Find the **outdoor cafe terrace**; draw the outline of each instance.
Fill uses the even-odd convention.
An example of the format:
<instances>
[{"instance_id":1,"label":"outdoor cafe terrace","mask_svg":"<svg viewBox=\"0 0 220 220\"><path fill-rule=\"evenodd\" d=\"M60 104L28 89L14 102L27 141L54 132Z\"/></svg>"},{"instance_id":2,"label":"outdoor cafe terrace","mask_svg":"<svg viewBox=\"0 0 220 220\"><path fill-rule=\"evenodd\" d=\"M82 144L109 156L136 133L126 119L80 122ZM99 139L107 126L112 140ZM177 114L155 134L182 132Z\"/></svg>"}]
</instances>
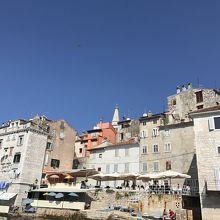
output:
<instances>
[{"instance_id":1,"label":"outdoor cafe terrace","mask_svg":"<svg viewBox=\"0 0 220 220\"><path fill-rule=\"evenodd\" d=\"M99 173L93 169L82 169L80 170L60 172L47 173L47 176L49 188L57 189L62 188L74 188L92 190L90 189L105 188L110 188L115 190L146 191L147 193L160 194L178 194L191 195L197 193L198 189L193 188L188 185L173 184L172 181L174 179L182 179L182 180L191 178L191 176L177 172L169 170L164 172L153 174L146 174L142 175L137 173L122 173L124 174L117 173L107 174ZM110 181L120 182L120 185L110 186L102 186L102 182L106 182L105 181L109 182ZM89 184L90 179L96 180L96 184Z\"/></svg>"}]
</instances>

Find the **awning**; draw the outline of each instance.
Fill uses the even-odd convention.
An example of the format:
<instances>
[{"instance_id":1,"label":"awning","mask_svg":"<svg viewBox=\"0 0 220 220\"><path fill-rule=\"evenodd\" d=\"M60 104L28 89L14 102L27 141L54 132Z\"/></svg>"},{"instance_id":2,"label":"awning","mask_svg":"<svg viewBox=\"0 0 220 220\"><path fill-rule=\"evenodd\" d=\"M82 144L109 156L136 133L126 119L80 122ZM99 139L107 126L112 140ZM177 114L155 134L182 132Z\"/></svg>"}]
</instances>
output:
<instances>
[{"instance_id":1,"label":"awning","mask_svg":"<svg viewBox=\"0 0 220 220\"><path fill-rule=\"evenodd\" d=\"M16 193L3 193L1 194L0 195L0 200L9 200L16 196L18 194Z\"/></svg>"},{"instance_id":2,"label":"awning","mask_svg":"<svg viewBox=\"0 0 220 220\"><path fill-rule=\"evenodd\" d=\"M0 189L6 189L9 185L10 184L4 181L0 181Z\"/></svg>"},{"instance_id":3,"label":"awning","mask_svg":"<svg viewBox=\"0 0 220 220\"><path fill-rule=\"evenodd\" d=\"M41 188L32 190L31 192L42 192L46 193L45 192L49 193L51 192L60 193L58 192L66 193L77 192L75 193L86 192L94 190L92 189L82 189L74 188L68 187L70 188Z\"/></svg>"}]
</instances>

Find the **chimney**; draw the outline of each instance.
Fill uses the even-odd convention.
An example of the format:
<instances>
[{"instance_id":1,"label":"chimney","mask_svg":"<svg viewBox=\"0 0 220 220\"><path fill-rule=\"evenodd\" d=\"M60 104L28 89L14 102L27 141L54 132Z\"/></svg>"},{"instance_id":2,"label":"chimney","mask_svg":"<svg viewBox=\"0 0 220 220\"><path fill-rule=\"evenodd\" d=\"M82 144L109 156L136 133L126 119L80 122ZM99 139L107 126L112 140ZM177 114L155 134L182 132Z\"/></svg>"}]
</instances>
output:
<instances>
[{"instance_id":1,"label":"chimney","mask_svg":"<svg viewBox=\"0 0 220 220\"><path fill-rule=\"evenodd\" d=\"M184 84L182 87L182 91L186 91L186 88Z\"/></svg>"},{"instance_id":2,"label":"chimney","mask_svg":"<svg viewBox=\"0 0 220 220\"><path fill-rule=\"evenodd\" d=\"M148 117L151 117L152 116L152 112L150 110L148 113Z\"/></svg>"},{"instance_id":3,"label":"chimney","mask_svg":"<svg viewBox=\"0 0 220 220\"><path fill-rule=\"evenodd\" d=\"M192 88L192 83L188 83L188 90Z\"/></svg>"},{"instance_id":4,"label":"chimney","mask_svg":"<svg viewBox=\"0 0 220 220\"><path fill-rule=\"evenodd\" d=\"M178 85L176 88L176 93L179 94L180 92L180 87Z\"/></svg>"}]
</instances>

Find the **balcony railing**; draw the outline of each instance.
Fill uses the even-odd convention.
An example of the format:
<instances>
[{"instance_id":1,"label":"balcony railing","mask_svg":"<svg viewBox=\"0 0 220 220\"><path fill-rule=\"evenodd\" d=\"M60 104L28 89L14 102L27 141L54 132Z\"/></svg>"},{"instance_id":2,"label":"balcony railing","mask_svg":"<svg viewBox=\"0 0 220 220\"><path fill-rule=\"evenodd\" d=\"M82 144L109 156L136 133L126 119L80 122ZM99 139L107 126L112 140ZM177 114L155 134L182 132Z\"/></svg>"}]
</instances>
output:
<instances>
[{"instance_id":1,"label":"balcony railing","mask_svg":"<svg viewBox=\"0 0 220 220\"><path fill-rule=\"evenodd\" d=\"M213 180L208 180L206 183L207 191L220 191L220 180L215 180L211 181Z\"/></svg>"}]
</instances>

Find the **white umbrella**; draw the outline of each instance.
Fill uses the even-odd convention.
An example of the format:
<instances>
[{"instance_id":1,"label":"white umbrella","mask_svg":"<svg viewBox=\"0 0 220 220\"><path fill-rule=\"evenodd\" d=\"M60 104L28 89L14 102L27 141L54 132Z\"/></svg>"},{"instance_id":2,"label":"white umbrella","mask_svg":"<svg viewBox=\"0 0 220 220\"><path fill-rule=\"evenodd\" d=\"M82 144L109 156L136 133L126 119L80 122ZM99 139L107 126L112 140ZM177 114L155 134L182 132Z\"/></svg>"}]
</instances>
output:
<instances>
[{"instance_id":1,"label":"white umbrella","mask_svg":"<svg viewBox=\"0 0 220 220\"><path fill-rule=\"evenodd\" d=\"M102 173L100 173L87 177L98 181L105 180L103 179L107 176L106 175Z\"/></svg>"},{"instance_id":2,"label":"white umbrella","mask_svg":"<svg viewBox=\"0 0 220 220\"><path fill-rule=\"evenodd\" d=\"M121 174L116 172L115 172L111 174L105 174L105 180L109 181L120 180L121 180Z\"/></svg>"},{"instance_id":3,"label":"white umbrella","mask_svg":"<svg viewBox=\"0 0 220 220\"><path fill-rule=\"evenodd\" d=\"M122 173L124 174L120 174L120 178L123 180L136 180L138 176L139 178L140 174L136 173Z\"/></svg>"},{"instance_id":4,"label":"white umbrella","mask_svg":"<svg viewBox=\"0 0 220 220\"><path fill-rule=\"evenodd\" d=\"M187 178L191 178L191 176L186 174L180 173L175 171L169 170L162 172L157 175L159 175L159 179L163 179L170 178L174 179L174 178L178 179L179 178L184 178L182 179Z\"/></svg>"},{"instance_id":5,"label":"white umbrella","mask_svg":"<svg viewBox=\"0 0 220 220\"><path fill-rule=\"evenodd\" d=\"M145 182L155 179L159 179L160 177L157 172L156 174L154 173L147 173L149 174L144 174L139 176L139 177L136 179L141 180Z\"/></svg>"}]
</instances>

